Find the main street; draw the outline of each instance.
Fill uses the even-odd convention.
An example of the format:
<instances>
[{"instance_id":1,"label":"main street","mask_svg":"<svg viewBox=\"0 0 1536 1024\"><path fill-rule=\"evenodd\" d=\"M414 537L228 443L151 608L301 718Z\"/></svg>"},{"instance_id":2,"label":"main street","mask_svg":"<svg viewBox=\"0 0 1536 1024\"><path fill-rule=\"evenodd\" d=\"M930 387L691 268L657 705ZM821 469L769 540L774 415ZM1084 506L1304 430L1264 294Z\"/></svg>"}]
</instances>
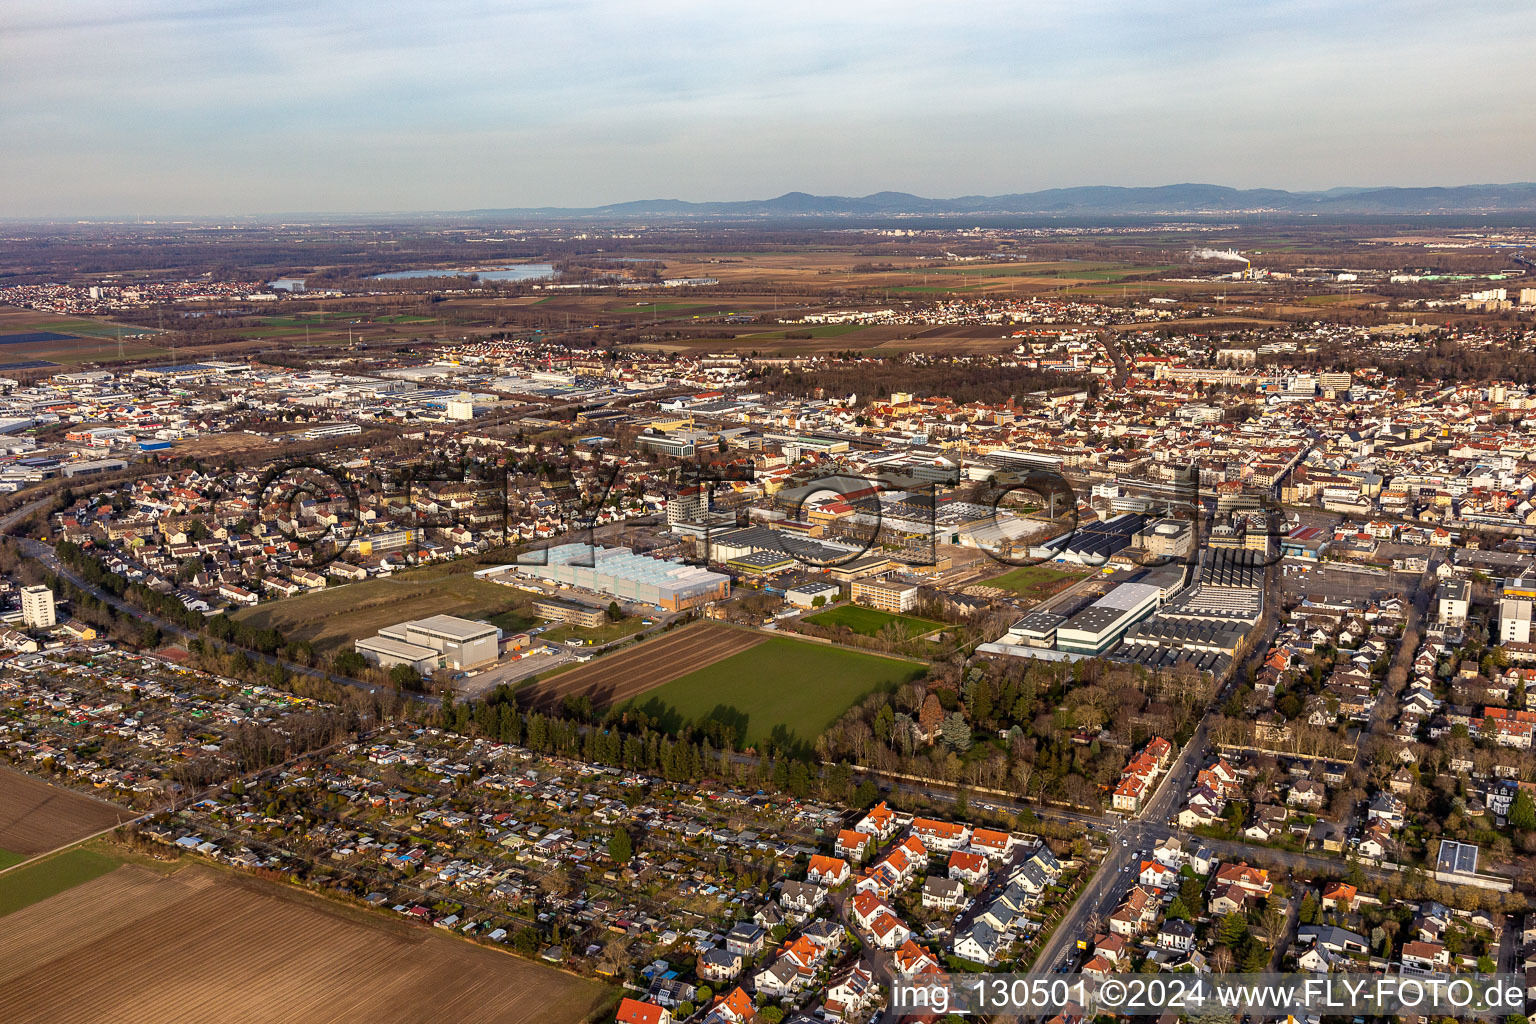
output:
<instances>
[{"instance_id":1,"label":"main street","mask_svg":"<svg viewBox=\"0 0 1536 1024\"><path fill-rule=\"evenodd\" d=\"M1109 849L1096 875L1058 925L1036 962L1041 970L1058 970L1068 963L1079 939L1089 939L1088 922L1107 916L1136 877L1140 863L1163 838L1176 834L1189 843L1197 838L1168 828L1183 795L1188 793L1195 776L1208 758L1210 723L1242 674L1244 662L1234 665L1220 691L1213 696L1212 704L1157 786L1151 798L1131 818L1119 820L1109 835ZM1249 659L1260 658L1278 628L1280 592L1278 567L1271 565L1266 569L1263 612ZM1227 843L1227 856L1253 857L1277 852L1247 844ZM1198 839L1216 850L1216 843Z\"/></svg>"}]
</instances>

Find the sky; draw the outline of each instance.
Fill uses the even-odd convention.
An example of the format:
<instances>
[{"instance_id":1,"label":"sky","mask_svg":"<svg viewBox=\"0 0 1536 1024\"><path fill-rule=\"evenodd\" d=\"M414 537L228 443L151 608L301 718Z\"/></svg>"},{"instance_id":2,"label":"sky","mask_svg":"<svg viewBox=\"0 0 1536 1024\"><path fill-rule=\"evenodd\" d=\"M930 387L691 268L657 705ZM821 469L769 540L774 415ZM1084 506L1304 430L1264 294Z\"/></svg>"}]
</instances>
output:
<instances>
[{"instance_id":1,"label":"sky","mask_svg":"<svg viewBox=\"0 0 1536 1024\"><path fill-rule=\"evenodd\" d=\"M1529 100L1536 6L1525 0L1334 2L1070 0L837 0L703 3L680 0L262 0L5 0L0 5L0 218L454 210L599 204L656 197L706 201L767 198L791 191L855 196L888 189L944 198L1095 184L1154 185L1189 181L1298 190L1338 186L1445 185L1536 180L1536 105Z\"/></svg>"}]
</instances>

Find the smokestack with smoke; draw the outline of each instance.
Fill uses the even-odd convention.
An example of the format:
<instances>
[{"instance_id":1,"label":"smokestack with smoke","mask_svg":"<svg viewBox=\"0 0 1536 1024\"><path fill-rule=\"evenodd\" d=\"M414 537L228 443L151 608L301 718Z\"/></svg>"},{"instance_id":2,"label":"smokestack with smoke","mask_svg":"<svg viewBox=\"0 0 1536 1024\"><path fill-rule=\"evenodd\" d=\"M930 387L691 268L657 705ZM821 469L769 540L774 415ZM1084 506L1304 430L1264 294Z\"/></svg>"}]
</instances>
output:
<instances>
[{"instance_id":1,"label":"smokestack with smoke","mask_svg":"<svg viewBox=\"0 0 1536 1024\"><path fill-rule=\"evenodd\" d=\"M1236 263L1242 263L1252 267L1254 262L1235 249L1192 249L1189 254L1189 259L1235 259Z\"/></svg>"},{"instance_id":2,"label":"smokestack with smoke","mask_svg":"<svg viewBox=\"0 0 1536 1024\"><path fill-rule=\"evenodd\" d=\"M1207 248L1191 250L1190 259L1226 260L1243 262L1251 266L1251 261L1234 250L1218 250Z\"/></svg>"}]
</instances>

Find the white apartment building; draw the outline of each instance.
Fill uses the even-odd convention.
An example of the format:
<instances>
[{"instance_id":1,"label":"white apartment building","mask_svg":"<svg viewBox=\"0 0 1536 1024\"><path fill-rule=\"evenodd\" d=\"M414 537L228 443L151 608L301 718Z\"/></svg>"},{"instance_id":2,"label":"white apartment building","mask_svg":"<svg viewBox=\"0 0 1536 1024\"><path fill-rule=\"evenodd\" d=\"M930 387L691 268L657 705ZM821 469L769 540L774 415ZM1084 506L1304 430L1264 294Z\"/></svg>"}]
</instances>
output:
<instances>
[{"instance_id":1,"label":"white apartment building","mask_svg":"<svg viewBox=\"0 0 1536 1024\"><path fill-rule=\"evenodd\" d=\"M23 618L26 627L35 629L48 628L57 624L55 601L54 594L48 587L39 585L26 587L21 590Z\"/></svg>"}]
</instances>

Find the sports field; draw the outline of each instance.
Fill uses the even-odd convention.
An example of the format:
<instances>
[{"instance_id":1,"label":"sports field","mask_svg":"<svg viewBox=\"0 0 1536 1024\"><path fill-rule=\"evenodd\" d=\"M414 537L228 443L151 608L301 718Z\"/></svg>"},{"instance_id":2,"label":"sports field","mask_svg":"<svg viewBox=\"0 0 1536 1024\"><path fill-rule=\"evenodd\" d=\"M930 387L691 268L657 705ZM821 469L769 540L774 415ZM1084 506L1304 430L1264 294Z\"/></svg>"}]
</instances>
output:
<instances>
[{"instance_id":1,"label":"sports field","mask_svg":"<svg viewBox=\"0 0 1536 1024\"><path fill-rule=\"evenodd\" d=\"M429 1021L577 1024L611 999L606 986L380 915L338 906L275 884L194 864L166 873L129 863L0 918L0 1019L10 1024L106 1021L123 1024L195 1021L205 1024L253 1024L319 1021L418 1024Z\"/></svg>"},{"instance_id":2,"label":"sports field","mask_svg":"<svg viewBox=\"0 0 1536 1024\"><path fill-rule=\"evenodd\" d=\"M831 628L845 626L855 633L867 636L876 636L890 623L897 623L903 626L908 637L918 636L942 628L943 623L915 616L891 613L858 605L846 604L803 617L804 621L817 625Z\"/></svg>"},{"instance_id":3,"label":"sports field","mask_svg":"<svg viewBox=\"0 0 1536 1024\"><path fill-rule=\"evenodd\" d=\"M665 727L674 730L689 722L713 718L735 726L742 743L751 746L773 737L785 745L808 745L852 704L873 690L893 687L923 675L926 665L775 635L754 646L667 682L629 704L658 718Z\"/></svg>"}]
</instances>

